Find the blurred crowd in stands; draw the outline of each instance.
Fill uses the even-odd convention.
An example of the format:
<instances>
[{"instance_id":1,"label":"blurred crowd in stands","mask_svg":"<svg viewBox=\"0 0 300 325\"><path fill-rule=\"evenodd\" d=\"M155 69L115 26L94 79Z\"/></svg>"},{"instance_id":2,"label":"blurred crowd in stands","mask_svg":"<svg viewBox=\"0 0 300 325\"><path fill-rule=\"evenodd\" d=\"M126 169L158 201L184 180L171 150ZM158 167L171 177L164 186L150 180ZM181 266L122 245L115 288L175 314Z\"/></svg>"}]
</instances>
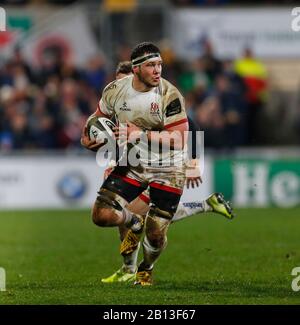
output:
<instances>
[{"instance_id":1,"label":"blurred crowd in stands","mask_svg":"<svg viewBox=\"0 0 300 325\"><path fill-rule=\"evenodd\" d=\"M80 141L81 131L88 116L95 111L103 88L114 76L113 68L109 70L109 65L104 57L99 55L90 59L85 66L80 68L75 66L70 62L63 62L58 55L46 55L42 64L38 69L34 69L24 60L21 50L17 49L11 59L0 66L0 150L25 149L29 150L44 149L67 149L80 148ZM215 57L211 43L206 41L202 54L192 62L184 62L177 59L171 49L167 47L162 47L162 54L164 61L162 76L177 86L185 96L188 115L193 119L200 129L205 131L205 146L215 148L233 148L237 146L254 145L260 145L257 136L256 123L258 116L265 102L267 92L266 71L262 63L253 56L250 49L246 49L240 59L234 61L228 60L222 61ZM128 60L130 49L125 47L119 54L118 60Z\"/></svg>"},{"instance_id":2,"label":"blurred crowd in stands","mask_svg":"<svg viewBox=\"0 0 300 325\"><path fill-rule=\"evenodd\" d=\"M265 0L261 1L255 0L243 0L245 1L237 0L170 0L170 1L173 5L180 6L210 6L231 5L237 5L241 6L246 5L278 5L296 4L296 1L292 0Z\"/></svg>"},{"instance_id":3,"label":"blurred crowd in stands","mask_svg":"<svg viewBox=\"0 0 300 325\"><path fill-rule=\"evenodd\" d=\"M169 0L170 3L177 6L208 6L231 5L282 5L287 4L285 5L297 4L297 1L293 0L244 0L245 1L239 0ZM0 4L7 5L22 5L35 4L33 5L39 4L64 5L82 2L86 2L82 0L38 0L40 1L34 0L0 0ZM92 0L100 4L106 0Z\"/></svg>"}]
</instances>

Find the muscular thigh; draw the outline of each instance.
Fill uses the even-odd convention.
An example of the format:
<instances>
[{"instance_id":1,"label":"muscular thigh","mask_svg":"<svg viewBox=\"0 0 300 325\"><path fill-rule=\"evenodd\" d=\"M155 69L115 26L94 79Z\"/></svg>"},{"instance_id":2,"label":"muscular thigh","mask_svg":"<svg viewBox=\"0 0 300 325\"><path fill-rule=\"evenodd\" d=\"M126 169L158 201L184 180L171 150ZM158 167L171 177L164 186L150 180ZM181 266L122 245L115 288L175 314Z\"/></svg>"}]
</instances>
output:
<instances>
[{"instance_id":1,"label":"muscular thigh","mask_svg":"<svg viewBox=\"0 0 300 325\"><path fill-rule=\"evenodd\" d=\"M149 189L147 189L135 199L128 205L128 208L131 212L139 214L145 216L149 210L149 205L150 201L149 194Z\"/></svg>"},{"instance_id":2,"label":"muscular thigh","mask_svg":"<svg viewBox=\"0 0 300 325\"><path fill-rule=\"evenodd\" d=\"M136 179L131 176L130 171L127 167L117 167L109 176L104 182L100 189L98 199L101 201L105 201L105 199L109 199L111 201L117 201L123 208L125 203L133 201L139 195L145 190L145 186L140 181Z\"/></svg>"},{"instance_id":3,"label":"muscular thigh","mask_svg":"<svg viewBox=\"0 0 300 325\"><path fill-rule=\"evenodd\" d=\"M183 169L175 169L170 171L158 173L155 175L150 183L150 205L151 209L149 213L151 215L156 215L163 218L170 219L172 218L176 211L182 194L185 180L185 173Z\"/></svg>"}]
</instances>

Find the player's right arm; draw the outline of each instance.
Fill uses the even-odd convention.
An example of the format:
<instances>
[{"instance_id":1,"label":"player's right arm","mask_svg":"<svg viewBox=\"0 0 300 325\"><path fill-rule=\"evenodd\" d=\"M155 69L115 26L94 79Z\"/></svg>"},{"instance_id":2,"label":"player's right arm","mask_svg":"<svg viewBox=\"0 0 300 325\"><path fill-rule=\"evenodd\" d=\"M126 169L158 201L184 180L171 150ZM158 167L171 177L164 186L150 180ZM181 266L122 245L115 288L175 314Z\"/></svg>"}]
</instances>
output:
<instances>
[{"instance_id":1,"label":"player's right arm","mask_svg":"<svg viewBox=\"0 0 300 325\"><path fill-rule=\"evenodd\" d=\"M109 119L113 116L114 112L110 104L111 96L109 96L109 90L113 89L114 82L113 82L108 85L104 89L102 94L102 98L100 99L95 112L89 116L85 125L82 131L81 140L81 145L87 149L94 151L96 151L105 143L98 143L94 140L90 140L88 133L87 127L87 123L89 119L95 116L109 118Z\"/></svg>"},{"instance_id":2,"label":"player's right arm","mask_svg":"<svg viewBox=\"0 0 300 325\"><path fill-rule=\"evenodd\" d=\"M95 141L97 140L90 140L88 133L87 124L89 119L95 116L102 117L107 117L106 115L99 110L99 103L98 106L95 112L89 116L82 130L81 139L81 145L87 149L93 151L97 151L102 145L101 143L97 142Z\"/></svg>"}]
</instances>

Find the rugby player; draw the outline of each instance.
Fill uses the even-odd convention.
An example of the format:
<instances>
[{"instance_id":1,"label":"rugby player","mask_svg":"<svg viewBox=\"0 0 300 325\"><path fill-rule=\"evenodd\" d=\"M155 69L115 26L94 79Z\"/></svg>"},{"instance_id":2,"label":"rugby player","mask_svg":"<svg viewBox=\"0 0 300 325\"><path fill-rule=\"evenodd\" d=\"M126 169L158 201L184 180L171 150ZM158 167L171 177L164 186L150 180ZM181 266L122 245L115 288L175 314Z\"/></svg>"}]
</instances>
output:
<instances>
[{"instance_id":1,"label":"rugby player","mask_svg":"<svg viewBox=\"0 0 300 325\"><path fill-rule=\"evenodd\" d=\"M182 181L184 177L181 172L180 177L181 181L174 184L170 180L170 171L162 175L165 170L157 167L149 169L148 178L140 175L136 168L129 166L125 171L118 165L111 176L104 182L94 207L93 216L95 223L101 226L114 225L119 225L121 229L121 239L124 239L121 248L124 258L124 264L122 268L110 277L101 281L106 282L126 281L134 278L138 244L143 222L139 216L144 215L148 212L148 219L146 223L146 234L143 245L145 257L138 270L136 283L144 285L152 284L152 267L166 244L166 234L169 223L199 212L214 211L222 214L229 218L233 216L230 206L226 203L220 194L213 194L206 201L183 205L174 216L174 207L166 202L161 202L159 195L172 199L177 206L183 185ZM141 103L134 109L145 111L142 107L149 105L152 98L158 99L160 104L164 103L164 96L169 98L164 107L161 105L162 112L154 112L161 118L167 120L169 124L162 125L160 118L157 122L152 116L141 124L137 119L133 121L143 129L148 123L148 129L153 129L153 123L160 123L154 127L160 130L167 129L186 123L186 116L184 111L183 100L177 89L165 80L160 78L161 66L161 60L158 49L150 43L144 43L134 51L132 56L134 76L125 82L119 84L115 82L111 83L103 92L111 92L115 89L122 92L123 87L126 91L120 99L132 100L134 102L131 97L139 96ZM111 116L115 113L120 122L123 114L110 105L112 96L104 101L102 96L96 115L101 116ZM125 189L138 193L137 188L144 187L145 178L150 188L150 195L142 194L128 206L127 202L132 200L133 194L125 193L116 189L112 184L117 181ZM95 144L83 138L83 145L92 148ZM127 233L127 228L123 229L125 222L129 227L139 225ZM198 185L199 175L192 180L192 185ZM157 176L161 177L166 186L156 181ZM123 121L132 119L129 113ZM176 173L176 168L171 168L171 175ZM140 93L136 94L135 86L140 89ZM122 215L117 218L115 217L122 209ZM131 91L134 95L129 96L126 92ZM124 73L120 70L120 64L117 73ZM147 166L143 169L147 174ZM135 130L139 129L131 124ZM105 217L100 215L104 211ZM130 73L128 68L125 74ZM151 201L150 210L148 205ZM150 182L153 177L155 181Z\"/></svg>"}]
</instances>

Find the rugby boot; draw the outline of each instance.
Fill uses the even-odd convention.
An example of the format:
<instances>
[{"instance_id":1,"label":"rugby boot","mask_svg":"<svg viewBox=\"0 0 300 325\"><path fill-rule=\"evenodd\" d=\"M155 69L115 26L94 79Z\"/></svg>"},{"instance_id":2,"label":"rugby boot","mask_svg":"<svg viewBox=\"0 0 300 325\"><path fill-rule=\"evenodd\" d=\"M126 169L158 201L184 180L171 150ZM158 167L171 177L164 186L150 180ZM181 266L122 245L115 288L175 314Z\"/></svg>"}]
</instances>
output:
<instances>
[{"instance_id":1,"label":"rugby boot","mask_svg":"<svg viewBox=\"0 0 300 325\"><path fill-rule=\"evenodd\" d=\"M224 216L229 219L233 219L235 216L234 212L233 214L233 209L231 205L228 201L225 201L223 194L219 193L215 193L211 195L206 199L206 203L212 208L212 212L215 212Z\"/></svg>"},{"instance_id":2,"label":"rugby boot","mask_svg":"<svg viewBox=\"0 0 300 325\"><path fill-rule=\"evenodd\" d=\"M134 273L130 272L123 267L122 267L110 276L106 278L102 278L100 282L107 283L126 282L130 282L134 280L135 280L135 271Z\"/></svg>"}]
</instances>

